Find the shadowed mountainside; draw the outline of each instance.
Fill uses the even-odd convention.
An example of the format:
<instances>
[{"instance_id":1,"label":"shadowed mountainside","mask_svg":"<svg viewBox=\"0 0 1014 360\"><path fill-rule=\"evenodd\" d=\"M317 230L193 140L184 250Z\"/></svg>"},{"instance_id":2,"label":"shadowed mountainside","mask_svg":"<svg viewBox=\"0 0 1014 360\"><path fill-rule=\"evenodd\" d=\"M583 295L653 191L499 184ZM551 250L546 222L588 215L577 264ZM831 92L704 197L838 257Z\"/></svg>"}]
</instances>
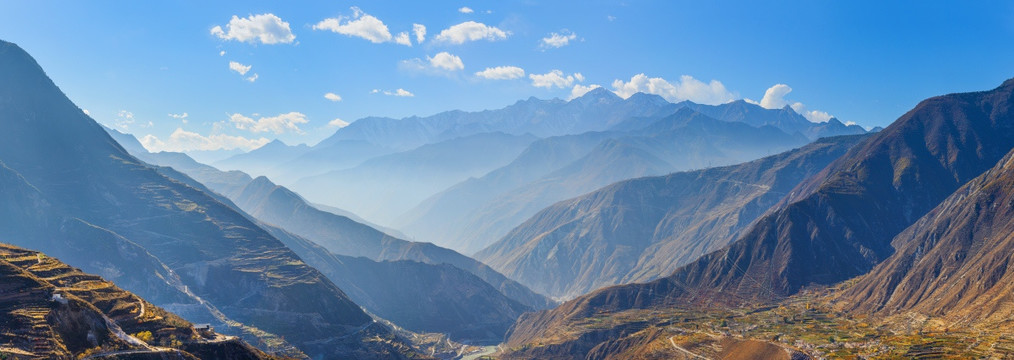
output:
<instances>
[{"instance_id":1,"label":"shadowed mountainside","mask_svg":"<svg viewBox=\"0 0 1014 360\"><path fill-rule=\"evenodd\" d=\"M598 311L708 302L744 302L773 299L792 294L807 284L831 284L865 273L892 254L891 240L964 184L995 165L1014 145L1014 116L1011 112L1011 98L1014 91L1014 80L1010 80L990 91L944 95L925 100L885 129L851 150L815 176L801 183L772 211L760 219L734 243L678 270L668 277L648 283L617 286L600 290L564 304L553 310L522 317L512 330L511 343L523 343L538 337L545 329Z\"/></svg>"},{"instance_id":2,"label":"shadowed mountainside","mask_svg":"<svg viewBox=\"0 0 1014 360\"><path fill-rule=\"evenodd\" d=\"M679 267L726 245L769 208L774 205L802 180L818 172L861 140L865 136L844 136L822 139L801 148L738 165L623 181L585 195L557 203L541 211L496 243L478 253L477 257L499 271L540 291L558 297L575 297L601 287L624 283L649 281L670 274Z\"/></svg>"}]
</instances>

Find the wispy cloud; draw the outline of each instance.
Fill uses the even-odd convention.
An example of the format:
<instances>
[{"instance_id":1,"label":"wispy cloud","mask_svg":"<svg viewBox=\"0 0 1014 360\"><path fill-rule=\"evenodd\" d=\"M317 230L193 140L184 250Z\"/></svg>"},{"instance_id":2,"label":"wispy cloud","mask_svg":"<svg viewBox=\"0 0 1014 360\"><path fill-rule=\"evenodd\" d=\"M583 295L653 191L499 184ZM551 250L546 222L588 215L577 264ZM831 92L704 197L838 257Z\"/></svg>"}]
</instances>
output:
<instances>
[{"instance_id":1,"label":"wispy cloud","mask_svg":"<svg viewBox=\"0 0 1014 360\"><path fill-rule=\"evenodd\" d=\"M779 109L788 106L811 122L820 123L829 121L833 116L826 112L818 110L809 110L805 105L800 102L790 102L786 97L793 89L789 86L785 84L776 84L766 90L764 95L760 102L754 102L747 99L747 101L755 103L765 108L772 109Z\"/></svg>"},{"instance_id":2,"label":"wispy cloud","mask_svg":"<svg viewBox=\"0 0 1014 360\"><path fill-rule=\"evenodd\" d=\"M402 88L399 88L393 91L374 89L369 93L374 94L381 94L389 96L404 97L414 97L414 94Z\"/></svg>"},{"instance_id":3,"label":"wispy cloud","mask_svg":"<svg viewBox=\"0 0 1014 360\"><path fill-rule=\"evenodd\" d=\"M555 48L559 48L567 45L573 40L577 40L577 35L565 29L559 33L553 32L549 34L549 36L542 38L540 46L543 49Z\"/></svg>"},{"instance_id":4,"label":"wispy cloud","mask_svg":"<svg viewBox=\"0 0 1014 360\"><path fill-rule=\"evenodd\" d=\"M469 14L474 12L473 9L472 9L468 7L462 7L458 9L458 12L465 14Z\"/></svg>"},{"instance_id":5,"label":"wispy cloud","mask_svg":"<svg viewBox=\"0 0 1014 360\"><path fill-rule=\"evenodd\" d=\"M300 124L304 124L308 122L304 114L297 112L291 112L271 117L262 117L255 119L243 115L238 113L230 115L229 122L238 129L245 130L255 133L268 132L272 132L276 134L291 132L301 134L305 133L299 127Z\"/></svg>"},{"instance_id":6,"label":"wispy cloud","mask_svg":"<svg viewBox=\"0 0 1014 360\"><path fill-rule=\"evenodd\" d=\"M476 76L481 78L497 80L503 80L516 79L524 77L525 72L522 68L514 66L500 66L496 67L492 67L475 73Z\"/></svg>"},{"instance_id":7,"label":"wispy cloud","mask_svg":"<svg viewBox=\"0 0 1014 360\"><path fill-rule=\"evenodd\" d=\"M675 102L686 100L702 104L722 104L733 100L737 97L731 92L719 81L713 80L708 83L702 82L688 75L681 76L679 80L671 82L661 77L651 78L642 73L635 75L627 82L617 79L612 84L615 93L623 98L627 98L638 92L660 95L668 101Z\"/></svg>"},{"instance_id":8,"label":"wispy cloud","mask_svg":"<svg viewBox=\"0 0 1014 360\"><path fill-rule=\"evenodd\" d=\"M251 139L240 136L236 136L221 134L215 134L207 136L177 128L167 139L163 140L151 134L146 135L139 139L142 144L147 150L152 152L169 151L178 152L208 150L223 150L241 149L247 151L254 149L267 144L270 140L262 137L257 139Z\"/></svg>"}]
</instances>

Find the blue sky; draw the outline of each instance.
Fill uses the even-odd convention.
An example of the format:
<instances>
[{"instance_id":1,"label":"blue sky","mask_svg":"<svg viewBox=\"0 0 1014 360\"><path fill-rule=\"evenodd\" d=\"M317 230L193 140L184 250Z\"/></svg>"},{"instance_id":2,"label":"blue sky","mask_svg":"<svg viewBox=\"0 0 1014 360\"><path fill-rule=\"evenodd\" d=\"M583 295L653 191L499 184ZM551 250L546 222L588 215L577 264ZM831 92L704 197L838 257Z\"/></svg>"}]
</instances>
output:
<instances>
[{"instance_id":1,"label":"blue sky","mask_svg":"<svg viewBox=\"0 0 1014 360\"><path fill-rule=\"evenodd\" d=\"M455 109L476 110L499 108L529 97L566 99L596 84L626 96L635 91L657 92L672 101L688 99L708 104L747 97L769 106L794 105L817 122L828 115L869 127L887 125L922 99L944 93L992 89L1014 73L1014 1L961 2L801 1L753 2L698 1L476 2L421 1L317 2L247 1L0 1L0 39L15 42L31 53L68 96L99 122L146 139L146 145L155 149L188 150L239 146L246 149L277 137L288 143L315 143L335 132L338 124L369 116L405 117ZM426 27L420 43L416 24Z\"/></svg>"}]
</instances>

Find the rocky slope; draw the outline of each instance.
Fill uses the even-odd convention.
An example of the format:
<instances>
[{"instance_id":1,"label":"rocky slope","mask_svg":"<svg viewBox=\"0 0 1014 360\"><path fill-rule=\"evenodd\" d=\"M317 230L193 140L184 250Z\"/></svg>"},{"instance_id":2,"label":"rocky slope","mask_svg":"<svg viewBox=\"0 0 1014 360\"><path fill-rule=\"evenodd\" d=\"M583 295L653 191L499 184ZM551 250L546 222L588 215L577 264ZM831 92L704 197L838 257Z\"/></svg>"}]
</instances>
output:
<instances>
[{"instance_id":1,"label":"rocky slope","mask_svg":"<svg viewBox=\"0 0 1014 360\"><path fill-rule=\"evenodd\" d=\"M1014 307L1014 272L1009 265L1014 248L1014 153L1012 152L982 175L966 184L914 224L893 239L893 245L898 251L839 295L837 301L848 311L889 316L914 312L924 316L944 319L945 326L978 326L1010 328Z\"/></svg>"},{"instance_id":2,"label":"rocky slope","mask_svg":"<svg viewBox=\"0 0 1014 360\"><path fill-rule=\"evenodd\" d=\"M624 283L649 281L670 274L679 267L726 245L770 207L774 205L802 180L815 174L865 137L859 135L823 139L798 149L742 164L624 181L576 198L560 202L541 211L494 244L477 254L478 258L506 275L554 297L572 298L601 287Z\"/></svg>"},{"instance_id":3,"label":"rocky slope","mask_svg":"<svg viewBox=\"0 0 1014 360\"><path fill-rule=\"evenodd\" d=\"M678 270L670 276L650 283L619 286L603 289L569 302L553 310L525 317L515 326L512 338L520 340L536 337L547 327L602 310L635 308L720 301L739 303L777 298L794 293L808 284L832 284L867 272L894 252L891 240L939 204L962 185L995 165L1014 145L1014 114L1011 109L1014 80L1010 80L990 91L946 95L925 100L885 129L851 150L815 176L800 184L772 211L760 219L734 243Z\"/></svg>"},{"instance_id":4,"label":"rocky slope","mask_svg":"<svg viewBox=\"0 0 1014 360\"><path fill-rule=\"evenodd\" d=\"M265 359L271 357L236 338L196 331L192 324L97 276L84 273L44 254L0 243L0 311L3 315L0 324L0 352L24 358L71 358L79 356L104 356L108 358L127 358L131 356L157 356L182 359L210 358L231 359Z\"/></svg>"},{"instance_id":5,"label":"rocky slope","mask_svg":"<svg viewBox=\"0 0 1014 360\"><path fill-rule=\"evenodd\" d=\"M341 356L372 352L372 344L356 343L345 346L322 346L322 341L331 341L371 323L371 319L323 274L302 262L291 250L239 213L202 191L169 179L125 152L103 129L66 98L29 55L15 45L0 42L0 102L0 120L5 131L0 134L0 158L15 183L1 187L30 187L22 200L32 206L24 208L6 208L0 223L5 241L35 247L89 271L133 279L116 283L160 305L172 305L183 297L186 306L208 303L224 317L264 333L278 334L311 356ZM129 248L110 258L97 258L91 252L74 249L118 248ZM139 274L134 272L161 268L160 272ZM89 237L76 237L82 231L97 234ZM135 268L135 262L146 264Z\"/></svg>"}]
</instances>

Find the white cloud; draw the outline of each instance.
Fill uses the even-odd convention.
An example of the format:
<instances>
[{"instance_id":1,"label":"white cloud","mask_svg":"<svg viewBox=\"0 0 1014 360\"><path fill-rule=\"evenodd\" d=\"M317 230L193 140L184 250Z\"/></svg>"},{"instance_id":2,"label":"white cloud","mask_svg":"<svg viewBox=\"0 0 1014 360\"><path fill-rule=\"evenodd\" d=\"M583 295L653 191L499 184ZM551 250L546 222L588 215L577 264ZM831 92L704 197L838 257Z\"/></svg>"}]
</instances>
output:
<instances>
[{"instance_id":1,"label":"white cloud","mask_svg":"<svg viewBox=\"0 0 1014 360\"><path fill-rule=\"evenodd\" d=\"M362 38L375 43L394 42L399 44L411 46L407 32L399 33L397 37L393 37L388 27L379 19L371 15L367 14L357 7L352 7L353 15L350 17L340 16L336 18L328 18L321 21L312 27L315 30L326 30L345 35Z\"/></svg>"},{"instance_id":2,"label":"white cloud","mask_svg":"<svg viewBox=\"0 0 1014 360\"><path fill-rule=\"evenodd\" d=\"M394 42L401 45L410 46L411 48L412 44L408 32L401 32L394 38Z\"/></svg>"},{"instance_id":3,"label":"white cloud","mask_svg":"<svg viewBox=\"0 0 1014 360\"><path fill-rule=\"evenodd\" d=\"M578 36L574 33L570 32L567 30L562 30L561 33L551 32L549 37L542 38L541 42L540 47L544 49L553 48L559 48L568 45L570 41L575 40Z\"/></svg>"},{"instance_id":4,"label":"white cloud","mask_svg":"<svg viewBox=\"0 0 1014 360\"><path fill-rule=\"evenodd\" d=\"M638 92L659 95L669 101L674 102L689 100L696 103L713 105L725 103L735 99L735 95L726 89L722 83L716 80L706 83L700 81L688 75L683 75L678 82L670 82L662 78L649 78L644 73L633 76L628 83L618 79L613 82L614 93L623 98L627 98Z\"/></svg>"},{"instance_id":5,"label":"white cloud","mask_svg":"<svg viewBox=\"0 0 1014 360\"><path fill-rule=\"evenodd\" d=\"M468 7L462 7L458 9L458 12L465 14L469 14L474 12L473 9L472 9Z\"/></svg>"},{"instance_id":6,"label":"white cloud","mask_svg":"<svg viewBox=\"0 0 1014 360\"><path fill-rule=\"evenodd\" d=\"M187 124L188 122L188 113L184 112L185 113L179 114L169 113L168 116L175 119L181 120L183 124Z\"/></svg>"},{"instance_id":7,"label":"white cloud","mask_svg":"<svg viewBox=\"0 0 1014 360\"><path fill-rule=\"evenodd\" d=\"M226 53L227 52L223 50L219 52L220 57L221 56L224 56Z\"/></svg>"},{"instance_id":8,"label":"white cloud","mask_svg":"<svg viewBox=\"0 0 1014 360\"><path fill-rule=\"evenodd\" d=\"M181 128L178 128L164 141L153 135L149 134L139 139L143 146L150 152L170 151L177 152L205 150L230 150L239 148L248 151L267 144L270 140L262 137L258 139L250 139L240 136L234 136L222 134L218 134L206 136L193 132L186 131Z\"/></svg>"},{"instance_id":9,"label":"white cloud","mask_svg":"<svg viewBox=\"0 0 1014 360\"><path fill-rule=\"evenodd\" d=\"M607 15L607 20L610 22L612 22L616 20L616 17L612 15Z\"/></svg>"},{"instance_id":10,"label":"white cloud","mask_svg":"<svg viewBox=\"0 0 1014 360\"><path fill-rule=\"evenodd\" d=\"M465 68L460 57L451 54L447 52L441 52L432 57L427 56L428 61L433 68L444 69L450 71L461 70Z\"/></svg>"},{"instance_id":11,"label":"white cloud","mask_svg":"<svg viewBox=\"0 0 1014 360\"><path fill-rule=\"evenodd\" d=\"M253 82L255 82L259 77L259 75L255 73L251 76L244 79L252 83Z\"/></svg>"},{"instance_id":12,"label":"white cloud","mask_svg":"<svg viewBox=\"0 0 1014 360\"><path fill-rule=\"evenodd\" d=\"M90 116L90 114L89 110L85 109L82 109L83 113Z\"/></svg>"},{"instance_id":13,"label":"white cloud","mask_svg":"<svg viewBox=\"0 0 1014 360\"><path fill-rule=\"evenodd\" d=\"M413 32L416 38L417 43L422 43L425 39L426 32L426 28L424 25L420 24L413 24Z\"/></svg>"},{"instance_id":14,"label":"white cloud","mask_svg":"<svg viewBox=\"0 0 1014 360\"><path fill-rule=\"evenodd\" d=\"M336 119L332 120L328 123L328 127L334 127L341 128L345 127L349 125L349 123L339 118L334 118Z\"/></svg>"},{"instance_id":15,"label":"white cloud","mask_svg":"<svg viewBox=\"0 0 1014 360\"><path fill-rule=\"evenodd\" d=\"M291 113L282 114L272 117L261 117L256 120L238 113L230 115L230 122L238 129L243 130L247 130L254 133L267 132L272 132L276 134L281 134L287 132L304 133L299 127L300 124L304 124L308 122L304 114L297 112L289 112Z\"/></svg>"},{"instance_id":16,"label":"white cloud","mask_svg":"<svg viewBox=\"0 0 1014 360\"><path fill-rule=\"evenodd\" d=\"M485 70L475 73L476 76L487 79L502 80L516 79L524 77L525 72L522 68L514 66L497 66L499 67L486 68Z\"/></svg>"},{"instance_id":17,"label":"white cloud","mask_svg":"<svg viewBox=\"0 0 1014 360\"><path fill-rule=\"evenodd\" d=\"M815 123L819 123L828 122L833 116L826 112L817 110L808 110L805 105L799 102L796 102L790 105L792 109L798 113L803 116L808 120Z\"/></svg>"},{"instance_id":18,"label":"white cloud","mask_svg":"<svg viewBox=\"0 0 1014 360\"><path fill-rule=\"evenodd\" d=\"M784 97L793 90L792 88L785 84L776 84L766 90L764 95L759 104L761 106L768 109L779 109L789 104Z\"/></svg>"},{"instance_id":19,"label":"white cloud","mask_svg":"<svg viewBox=\"0 0 1014 360\"><path fill-rule=\"evenodd\" d=\"M545 74L530 74L529 77L532 81L532 85L536 87L553 88L551 87L564 88L572 86L575 82L580 82L584 80L583 74L575 73L571 75L564 76L565 74L559 70L553 70Z\"/></svg>"},{"instance_id":20,"label":"white cloud","mask_svg":"<svg viewBox=\"0 0 1014 360\"><path fill-rule=\"evenodd\" d=\"M820 123L829 121L833 116L826 112L817 110L810 110L803 104L799 102L790 102L784 97L792 91L791 87L785 84L776 84L766 90L764 96L758 105L768 109L780 109L788 105L797 113L801 115L811 122Z\"/></svg>"},{"instance_id":21,"label":"white cloud","mask_svg":"<svg viewBox=\"0 0 1014 360\"><path fill-rule=\"evenodd\" d=\"M291 31L289 24L273 14L267 13L268 14L252 15L246 18L240 18L234 15L230 21L226 26L227 30L223 30L221 26L216 26L211 29L211 34L223 40L233 40L244 42L254 43L258 41L264 44L291 43L295 40L295 36Z\"/></svg>"},{"instance_id":22,"label":"white cloud","mask_svg":"<svg viewBox=\"0 0 1014 360\"><path fill-rule=\"evenodd\" d=\"M324 95L324 98L333 102L337 102L342 100L341 96L331 92L329 92Z\"/></svg>"},{"instance_id":23,"label":"white cloud","mask_svg":"<svg viewBox=\"0 0 1014 360\"><path fill-rule=\"evenodd\" d=\"M440 32L434 39L434 41L455 44L461 44L468 41L476 41L484 39L490 41L505 40L511 33L495 27L472 21L467 21L450 27Z\"/></svg>"},{"instance_id":24,"label":"white cloud","mask_svg":"<svg viewBox=\"0 0 1014 360\"><path fill-rule=\"evenodd\" d=\"M573 99L584 95L590 91L601 87L600 85L594 84L587 86L576 84L572 89L569 99Z\"/></svg>"},{"instance_id":25,"label":"white cloud","mask_svg":"<svg viewBox=\"0 0 1014 360\"><path fill-rule=\"evenodd\" d=\"M117 117L114 120L114 126L124 130L129 130L129 126L135 123L134 113L125 110L121 110L117 113Z\"/></svg>"},{"instance_id":26,"label":"white cloud","mask_svg":"<svg viewBox=\"0 0 1014 360\"><path fill-rule=\"evenodd\" d=\"M374 89L369 93L374 94L383 94L388 96L407 97L414 97L414 94L406 90L400 88L394 91Z\"/></svg>"},{"instance_id":27,"label":"white cloud","mask_svg":"<svg viewBox=\"0 0 1014 360\"><path fill-rule=\"evenodd\" d=\"M229 69L238 73L241 75L245 75L252 67L252 65L244 65L238 62L234 61L230 61L229 65Z\"/></svg>"}]
</instances>

